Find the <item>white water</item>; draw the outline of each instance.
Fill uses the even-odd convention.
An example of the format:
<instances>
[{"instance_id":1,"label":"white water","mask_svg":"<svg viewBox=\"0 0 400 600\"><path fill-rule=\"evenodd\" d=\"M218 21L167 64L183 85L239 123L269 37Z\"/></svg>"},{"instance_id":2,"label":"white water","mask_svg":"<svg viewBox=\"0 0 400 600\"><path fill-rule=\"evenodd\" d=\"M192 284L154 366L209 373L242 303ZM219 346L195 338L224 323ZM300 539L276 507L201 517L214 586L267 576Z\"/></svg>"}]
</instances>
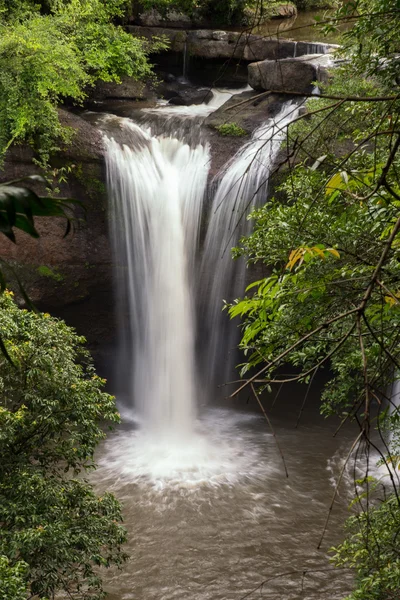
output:
<instances>
[{"instance_id":1,"label":"white water","mask_svg":"<svg viewBox=\"0 0 400 600\"><path fill-rule=\"evenodd\" d=\"M118 282L119 311L122 348L120 359L124 366L125 376L129 378L128 394L132 399L146 429L163 435L188 436L192 431L196 402L196 378L194 364L194 325L193 302L191 294L194 258L197 248L200 218L208 170L209 155L207 146L191 147L175 139L152 136L127 120L121 120L121 128L136 129L136 134L141 137L141 144L134 149L120 145L113 140L107 140L107 160L108 182L112 197L112 216L114 248L117 267L119 271Z\"/></svg>"},{"instance_id":2,"label":"white water","mask_svg":"<svg viewBox=\"0 0 400 600\"><path fill-rule=\"evenodd\" d=\"M119 445L129 459L130 473L156 475L181 472L191 479L195 471L215 473L228 463L221 453L219 464L217 447L195 416L199 398L208 400L215 392L206 383L227 375L227 370L221 369L219 358L226 362L230 347L235 343L236 327L222 311L222 298L232 299L244 290L244 265L237 264L231 259L230 248L250 227L245 215L256 202L265 198L268 178L289 121L296 115L297 108L287 103L275 119L270 120L256 130L253 137L232 160L218 181L203 251L201 277L196 271L199 248L199 233L210 158L207 145L189 145L173 137L152 136L150 123L142 127L127 119L108 117L105 124L114 127L118 141L106 137L108 184L111 194L112 223L119 307L120 351L118 359L121 380L127 380L123 418L140 424L140 429L129 432L130 453L124 436ZM208 302L200 327L205 359L205 373L198 372L195 354L196 320L193 295L194 290ZM215 95L214 108L222 103L221 96ZM204 110L201 106L192 108L199 114ZM239 456L232 448L232 456Z\"/></svg>"},{"instance_id":3,"label":"white water","mask_svg":"<svg viewBox=\"0 0 400 600\"><path fill-rule=\"evenodd\" d=\"M223 105L235 94L253 90L249 85L239 89L221 89L215 88L211 89L205 88L204 93L205 102L198 104L193 104L188 106L172 105L165 100L159 101L158 107L143 109L142 113L155 114L174 117L180 116L185 118L206 117Z\"/></svg>"},{"instance_id":4,"label":"white water","mask_svg":"<svg viewBox=\"0 0 400 600\"><path fill-rule=\"evenodd\" d=\"M253 207L262 202L266 201L268 181L288 125L297 116L297 107L289 102L284 105L278 115L255 130L251 140L240 150L214 182L216 189L212 204L210 218L204 248L201 289L205 298L204 319L208 327L207 340L204 351L204 371L203 376L209 383L211 387L226 383L234 374L233 368L235 360L232 351L236 347L238 339L236 326L229 322L228 314L222 312L223 300L230 302L244 293L246 268L243 260L233 261L231 251L241 237L249 234L252 226L247 217Z\"/></svg>"}]
</instances>

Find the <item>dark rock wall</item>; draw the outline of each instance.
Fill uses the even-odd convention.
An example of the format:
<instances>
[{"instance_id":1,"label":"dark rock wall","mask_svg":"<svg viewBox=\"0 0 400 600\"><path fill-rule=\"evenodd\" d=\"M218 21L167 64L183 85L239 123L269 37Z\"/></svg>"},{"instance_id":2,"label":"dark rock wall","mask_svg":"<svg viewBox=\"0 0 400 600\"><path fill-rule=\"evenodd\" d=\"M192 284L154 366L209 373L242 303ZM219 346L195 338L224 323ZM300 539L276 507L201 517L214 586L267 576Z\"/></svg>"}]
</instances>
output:
<instances>
[{"instance_id":1,"label":"dark rock wall","mask_svg":"<svg viewBox=\"0 0 400 600\"><path fill-rule=\"evenodd\" d=\"M0 239L0 256L14 265L32 301L42 310L65 319L71 325L75 326L80 334L85 335L94 354L102 347L111 346L114 342L115 330L113 312L113 295L110 245L108 240L107 209L102 137L97 130L78 116L62 111L62 121L77 130L72 145L52 158L53 168L70 167L66 182L59 185L61 196L80 200L84 209L78 206L73 209L74 230L65 238L66 223L63 219L37 218L36 222L40 237L38 241L19 231L16 245L1 235ZM41 172L32 162L32 152L25 146L15 146L7 155L4 168L0 175L1 182ZM46 193L42 186L34 186L38 193Z\"/></svg>"}]
</instances>

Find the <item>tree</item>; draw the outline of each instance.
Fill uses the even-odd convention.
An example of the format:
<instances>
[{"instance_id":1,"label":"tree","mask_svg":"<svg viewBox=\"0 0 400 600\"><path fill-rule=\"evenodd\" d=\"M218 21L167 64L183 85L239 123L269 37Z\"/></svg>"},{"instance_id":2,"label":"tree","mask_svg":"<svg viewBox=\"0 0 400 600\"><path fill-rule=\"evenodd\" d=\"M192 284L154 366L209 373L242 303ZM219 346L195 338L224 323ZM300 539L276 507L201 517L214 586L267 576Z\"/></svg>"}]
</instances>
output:
<instances>
[{"instance_id":1,"label":"tree","mask_svg":"<svg viewBox=\"0 0 400 600\"><path fill-rule=\"evenodd\" d=\"M140 80L150 77L152 72L148 57L150 51L164 47L166 42L154 40L152 44L128 34L122 27L114 24L115 19L122 16L128 0L54 0L39 3L27 0L12 1L0 0L0 159L12 143L24 140L30 143L39 154L39 161L45 165L51 152L58 148L61 142L70 141L73 132L60 124L57 109L59 103L66 99L81 104L91 87L99 79L106 81L120 81L121 76L131 76Z\"/></svg>"},{"instance_id":2,"label":"tree","mask_svg":"<svg viewBox=\"0 0 400 600\"><path fill-rule=\"evenodd\" d=\"M10 292L4 291L6 284L4 272L0 270L1 280L0 309L0 373L0 600L22 600L26 598L51 598L58 590L82 598L99 599L104 597L98 566L121 565L125 558L121 546L125 540L125 531L121 525L121 506L111 493L97 498L92 485L83 478L85 473L94 468L93 455L96 444L105 436L101 424L118 422L119 418L113 397L103 392L104 381L95 374L88 352L82 347L85 341L64 323L45 314L19 309ZM46 183L41 176L33 176L0 185L0 231L15 243L14 229L19 229L34 237L38 237L34 220L35 216L58 216L67 219L67 234L72 223L68 212L73 200L40 196L26 186L35 182ZM31 306L20 282L20 288L27 302Z\"/></svg>"},{"instance_id":3,"label":"tree","mask_svg":"<svg viewBox=\"0 0 400 600\"><path fill-rule=\"evenodd\" d=\"M45 314L37 314L18 308L9 291L0 296L0 334L13 364L1 355L0 451L2 458L0 469L0 520L2 533L0 541L1 568L8 568L9 576L0 585L0 599L10 600L7 589L22 579L31 597L48 598L60 590L83 599L103 598L101 582L97 566L121 565L125 557L121 548L125 538L125 531L121 525L121 506L110 493L97 498L91 484L84 479L83 474L94 468L93 455L96 445L105 436L100 423L118 421L114 398L101 390L105 382L95 374L87 351L82 347L85 340L64 323Z\"/></svg>"},{"instance_id":4,"label":"tree","mask_svg":"<svg viewBox=\"0 0 400 600\"><path fill-rule=\"evenodd\" d=\"M359 513L349 522L348 538L336 549L335 562L355 569L358 581L350 600L387 600L398 597L400 586L400 505L399 490L400 420L399 407L393 404L390 391L400 374L399 334L400 330L400 100L397 83L399 11L396 2L359 1L344 6L329 27L335 26L345 16L356 21L355 28L346 34L343 52L349 63L334 73L333 83L322 87L322 98L310 100L307 105L308 113L299 117L289 129L286 168L278 194L250 216L255 222L254 232L235 251L235 255L246 255L250 262L263 261L271 271L268 277L249 286L246 297L235 302L229 309L231 317L240 315L244 321L241 347L246 357L240 369L244 381L232 394L249 385L258 401L262 391L289 381L299 381L311 386L318 370L324 369L329 376L322 395L321 411L325 414L338 414L343 421L352 420L359 424L359 431L347 458L377 452L389 474L383 488L367 476L357 484L365 489L357 497L354 506ZM292 376L281 376L278 369L284 365L292 365ZM374 441L372 430L379 432L380 444Z\"/></svg>"}]
</instances>

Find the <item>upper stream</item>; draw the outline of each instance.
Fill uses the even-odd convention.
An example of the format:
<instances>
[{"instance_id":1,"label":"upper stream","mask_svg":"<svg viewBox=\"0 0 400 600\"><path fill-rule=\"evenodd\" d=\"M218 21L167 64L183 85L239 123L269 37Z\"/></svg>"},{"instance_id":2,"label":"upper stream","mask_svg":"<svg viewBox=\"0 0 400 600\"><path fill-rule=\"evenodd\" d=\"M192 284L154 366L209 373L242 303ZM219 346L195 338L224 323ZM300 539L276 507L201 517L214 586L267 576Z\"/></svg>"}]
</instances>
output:
<instances>
[{"instance_id":1,"label":"upper stream","mask_svg":"<svg viewBox=\"0 0 400 600\"><path fill-rule=\"evenodd\" d=\"M274 437L258 412L245 396L235 404L222 398L236 358L231 351L237 340L237 328L222 311L223 300L231 301L245 290L245 264L232 262L229 249L249 230L248 211L266 197L269 177L288 123L297 115L297 106L286 102L275 117L264 122L209 185L210 149L202 128L202 120L232 95L233 90L218 90L209 104L181 108L162 105L136 114L133 119L104 115L97 120L105 135L117 289L120 347L117 359L120 383L118 399L124 423L100 448L97 457L99 468L92 477L99 489L110 489L123 501L125 522L129 535L129 561L122 570L107 574L106 587L112 600L160 600L268 598L279 600L340 600L349 589L350 575L332 569L327 558L327 548L340 539L340 526L346 514L351 478L345 477L321 551L317 550L334 485L350 443L349 433L334 439L332 425L323 424L312 404L297 429L295 425L303 391L295 388L270 411L290 476L286 477Z\"/></svg>"}]
</instances>

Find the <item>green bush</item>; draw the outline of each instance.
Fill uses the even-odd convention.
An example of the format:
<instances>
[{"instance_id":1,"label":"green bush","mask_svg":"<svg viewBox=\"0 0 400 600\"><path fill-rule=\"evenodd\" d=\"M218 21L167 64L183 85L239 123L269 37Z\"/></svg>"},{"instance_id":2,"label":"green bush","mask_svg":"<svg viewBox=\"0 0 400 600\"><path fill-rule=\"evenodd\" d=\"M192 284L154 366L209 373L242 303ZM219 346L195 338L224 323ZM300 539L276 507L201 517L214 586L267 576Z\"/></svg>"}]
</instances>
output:
<instances>
[{"instance_id":1,"label":"green bush","mask_svg":"<svg viewBox=\"0 0 400 600\"><path fill-rule=\"evenodd\" d=\"M65 99L78 103L82 102L88 90L98 79L118 82L123 75L144 79L152 74L148 57L150 50L164 46L163 42L156 42L151 47L147 41L135 38L113 23L113 18L122 15L124 0L72 0L68 2L47 2L38 7L37 3L0 1L0 158L13 142L27 140L40 154L42 163L46 163L50 154L59 144L60 140L67 141L71 139L71 131L60 125L57 109L59 103Z\"/></svg>"},{"instance_id":2,"label":"green bush","mask_svg":"<svg viewBox=\"0 0 400 600\"><path fill-rule=\"evenodd\" d=\"M30 590L29 597L50 598L59 592L82 599L100 600L103 596L99 567L120 566L125 558L121 548L125 538L125 531L121 524L121 507L115 497L107 493L99 497L82 475L94 467L93 456L97 443L104 438L102 423L116 423L119 418L113 397L103 392L104 381L95 374L88 354L83 346L84 340L63 322L44 314L37 314L18 308L9 292L0 295L0 337L13 363L0 353L0 520L2 531L0 539L0 600L25 598L24 587ZM9 594L15 588L15 596Z\"/></svg>"},{"instance_id":3,"label":"green bush","mask_svg":"<svg viewBox=\"0 0 400 600\"><path fill-rule=\"evenodd\" d=\"M217 126L216 127L217 130L221 135L226 136L240 137L248 134L248 132L237 124L238 123L232 122L231 123L227 123Z\"/></svg>"},{"instance_id":4,"label":"green bush","mask_svg":"<svg viewBox=\"0 0 400 600\"><path fill-rule=\"evenodd\" d=\"M398 499L393 493L383 501L367 510L347 520L347 534L346 539L339 547L335 548L334 562L338 567L351 568L356 571L357 588L349 595L347 600L394 600L399 597L400 583L400 555L398 538L400 534L400 507Z\"/></svg>"},{"instance_id":5,"label":"green bush","mask_svg":"<svg viewBox=\"0 0 400 600\"><path fill-rule=\"evenodd\" d=\"M0 556L0 600L26 600L28 593L26 578L26 574L28 569L28 565L21 561L17 561L12 567L8 558L4 556Z\"/></svg>"}]
</instances>

